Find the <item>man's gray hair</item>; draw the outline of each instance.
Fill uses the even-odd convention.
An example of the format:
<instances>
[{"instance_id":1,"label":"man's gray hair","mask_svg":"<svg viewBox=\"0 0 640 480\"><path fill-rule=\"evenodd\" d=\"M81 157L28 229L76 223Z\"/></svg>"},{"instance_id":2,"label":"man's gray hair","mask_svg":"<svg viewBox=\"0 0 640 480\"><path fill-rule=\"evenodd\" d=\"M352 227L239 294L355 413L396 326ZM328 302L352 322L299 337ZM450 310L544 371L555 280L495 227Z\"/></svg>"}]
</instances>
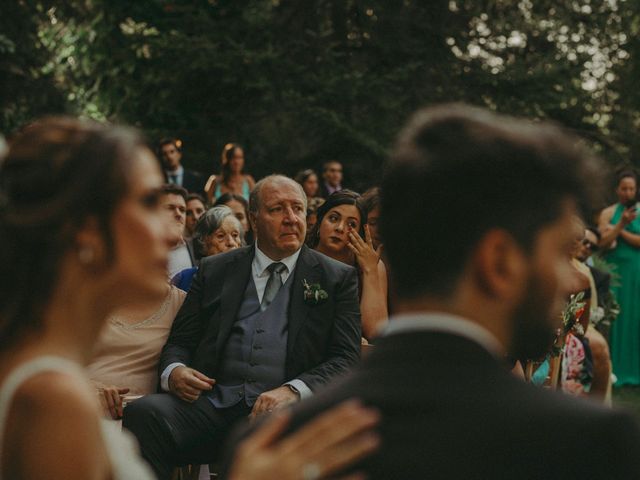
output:
<instances>
[{"instance_id":1,"label":"man's gray hair","mask_svg":"<svg viewBox=\"0 0 640 480\"><path fill-rule=\"evenodd\" d=\"M220 205L207 210L198 221L194 229L193 240L194 246L201 255L206 255L206 245L205 238L216 231L227 217L231 216L237 225L240 236L241 247L245 245L244 234L244 230L241 223L234 215L232 210L227 205Z\"/></svg>"},{"instance_id":2,"label":"man's gray hair","mask_svg":"<svg viewBox=\"0 0 640 480\"><path fill-rule=\"evenodd\" d=\"M261 197L261 191L264 185L273 183L280 184L287 184L295 186L299 191L303 200L305 212L307 208L307 197L301 185L292 179L286 176L277 174L273 174L264 178L257 182L254 188L251 192L249 200L249 212L256 215L260 208L262 200Z\"/></svg>"}]
</instances>

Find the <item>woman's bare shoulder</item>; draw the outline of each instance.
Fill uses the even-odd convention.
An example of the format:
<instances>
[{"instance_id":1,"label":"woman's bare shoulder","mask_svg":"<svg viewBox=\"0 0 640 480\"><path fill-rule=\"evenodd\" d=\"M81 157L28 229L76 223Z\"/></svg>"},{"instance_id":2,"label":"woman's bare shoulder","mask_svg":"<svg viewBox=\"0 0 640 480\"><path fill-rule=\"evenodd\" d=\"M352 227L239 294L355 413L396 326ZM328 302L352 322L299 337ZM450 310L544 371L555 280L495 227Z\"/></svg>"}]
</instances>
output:
<instances>
[{"instance_id":1,"label":"woman's bare shoulder","mask_svg":"<svg viewBox=\"0 0 640 480\"><path fill-rule=\"evenodd\" d=\"M59 479L66 478L105 478L109 471L100 425L98 403L94 392L84 380L62 372L43 372L28 379L17 390L12 402L5 433L12 440L6 443L9 452L5 451L12 460L12 468L17 468L24 478L36 477L43 471L47 470L47 478Z\"/></svg>"}]
</instances>

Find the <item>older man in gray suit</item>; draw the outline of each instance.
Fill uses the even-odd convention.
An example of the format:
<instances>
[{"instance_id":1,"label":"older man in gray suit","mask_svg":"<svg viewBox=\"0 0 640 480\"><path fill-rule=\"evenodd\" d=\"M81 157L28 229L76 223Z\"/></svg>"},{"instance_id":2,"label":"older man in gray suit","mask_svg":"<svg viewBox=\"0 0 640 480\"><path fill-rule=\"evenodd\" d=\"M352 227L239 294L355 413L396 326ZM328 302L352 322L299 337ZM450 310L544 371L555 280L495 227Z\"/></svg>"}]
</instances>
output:
<instances>
[{"instance_id":1,"label":"older man in gray suit","mask_svg":"<svg viewBox=\"0 0 640 480\"><path fill-rule=\"evenodd\" d=\"M306 232L306 197L300 186L288 177L273 175L258 183L250 198L250 216L256 236L256 245L203 259L192 287L175 321L160 360L161 386L167 393L148 396L126 407L123 424L139 438L143 454L161 479L169 478L173 466L189 463L210 463L230 427L237 420L248 415L258 416L307 397L357 362L361 332L356 273L354 269L307 248L303 244Z\"/></svg>"}]
</instances>

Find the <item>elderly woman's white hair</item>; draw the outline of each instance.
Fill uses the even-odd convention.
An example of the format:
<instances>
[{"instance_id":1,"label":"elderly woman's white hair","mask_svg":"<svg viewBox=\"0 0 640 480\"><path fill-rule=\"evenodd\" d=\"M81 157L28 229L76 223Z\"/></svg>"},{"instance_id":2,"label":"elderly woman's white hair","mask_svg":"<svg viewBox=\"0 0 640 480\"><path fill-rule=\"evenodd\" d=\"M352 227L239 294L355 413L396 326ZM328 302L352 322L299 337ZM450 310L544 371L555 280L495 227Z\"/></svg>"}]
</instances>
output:
<instances>
[{"instance_id":1,"label":"elderly woman's white hair","mask_svg":"<svg viewBox=\"0 0 640 480\"><path fill-rule=\"evenodd\" d=\"M239 220L234 215L232 210L227 205L219 205L208 210L203 214L196 224L194 231L193 238L194 246L200 255L206 256L206 244L205 240L207 236L215 232L222 224L227 217L231 217L236 223L240 236L241 246L245 246L244 234L244 230Z\"/></svg>"}]
</instances>

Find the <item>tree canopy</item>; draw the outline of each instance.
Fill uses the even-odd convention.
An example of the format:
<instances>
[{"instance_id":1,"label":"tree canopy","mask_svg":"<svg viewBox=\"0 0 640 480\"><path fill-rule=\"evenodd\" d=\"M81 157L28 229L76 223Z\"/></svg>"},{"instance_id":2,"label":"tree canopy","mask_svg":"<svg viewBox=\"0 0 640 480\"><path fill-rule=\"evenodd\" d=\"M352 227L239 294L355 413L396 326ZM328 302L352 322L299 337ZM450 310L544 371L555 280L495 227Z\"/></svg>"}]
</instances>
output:
<instances>
[{"instance_id":1,"label":"tree canopy","mask_svg":"<svg viewBox=\"0 0 640 480\"><path fill-rule=\"evenodd\" d=\"M66 2L19 0L0 7L0 103L0 130L8 134L25 122L43 114L63 112L139 126L152 139L170 135L183 139L186 164L207 173L218 170L221 148L230 141L244 144L250 172L259 177L277 170L288 174L333 158L343 161L350 184L358 188L376 182L398 129L414 109L437 102L458 101L485 106L504 113L556 120L577 132L613 164L636 162L636 129L640 122L640 91L634 87L638 76L640 48L636 33L640 27L640 5L622 0L482 0L457 0L430 2L415 0L203 0L70 0Z\"/></svg>"}]
</instances>

